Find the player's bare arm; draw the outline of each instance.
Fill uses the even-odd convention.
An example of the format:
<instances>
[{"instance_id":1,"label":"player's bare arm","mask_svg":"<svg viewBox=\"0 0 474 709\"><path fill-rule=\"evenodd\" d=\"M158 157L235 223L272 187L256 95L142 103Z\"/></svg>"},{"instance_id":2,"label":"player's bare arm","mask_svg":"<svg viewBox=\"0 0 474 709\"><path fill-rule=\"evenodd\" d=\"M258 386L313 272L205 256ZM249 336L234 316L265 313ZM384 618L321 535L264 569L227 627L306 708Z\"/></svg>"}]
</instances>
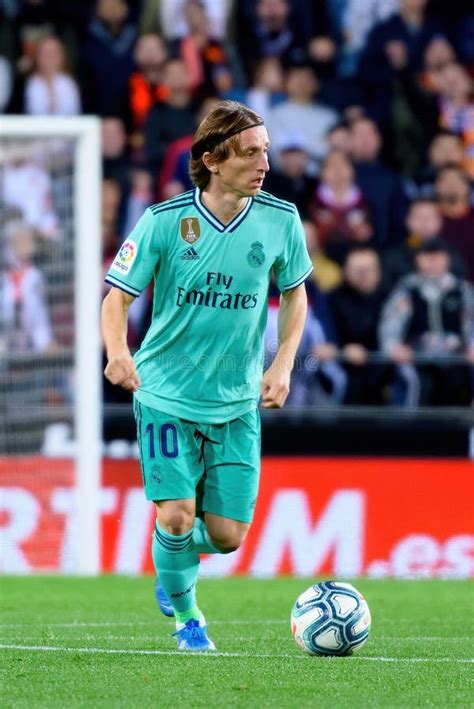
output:
<instances>
[{"instance_id":1,"label":"player's bare arm","mask_svg":"<svg viewBox=\"0 0 474 709\"><path fill-rule=\"evenodd\" d=\"M278 327L280 346L273 362L264 375L262 383L262 407L267 408L281 408L284 404L290 391L290 378L297 350L302 336L307 310L307 298L304 283L295 288L282 294L280 304Z\"/></svg>"},{"instance_id":2,"label":"player's bare arm","mask_svg":"<svg viewBox=\"0 0 474 709\"><path fill-rule=\"evenodd\" d=\"M135 366L127 344L128 310L135 297L113 286L103 301L101 315L102 331L108 362L104 372L105 376L112 384L119 385L129 391L137 391L140 385L140 380L137 374Z\"/></svg>"}]
</instances>

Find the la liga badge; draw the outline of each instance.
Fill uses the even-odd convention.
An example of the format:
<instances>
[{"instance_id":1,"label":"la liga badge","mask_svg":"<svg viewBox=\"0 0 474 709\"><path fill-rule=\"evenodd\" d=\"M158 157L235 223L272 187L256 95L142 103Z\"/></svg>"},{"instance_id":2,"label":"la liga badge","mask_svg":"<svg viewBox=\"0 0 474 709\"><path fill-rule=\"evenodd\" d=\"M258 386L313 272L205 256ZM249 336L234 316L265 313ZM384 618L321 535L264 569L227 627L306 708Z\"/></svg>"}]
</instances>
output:
<instances>
[{"instance_id":1,"label":"la liga badge","mask_svg":"<svg viewBox=\"0 0 474 709\"><path fill-rule=\"evenodd\" d=\"M111 268L123 274L126 274L132 266L137 254L137 245L132 239L127 239L122 245L113 263Z\"/></svg>"}]
</instances>

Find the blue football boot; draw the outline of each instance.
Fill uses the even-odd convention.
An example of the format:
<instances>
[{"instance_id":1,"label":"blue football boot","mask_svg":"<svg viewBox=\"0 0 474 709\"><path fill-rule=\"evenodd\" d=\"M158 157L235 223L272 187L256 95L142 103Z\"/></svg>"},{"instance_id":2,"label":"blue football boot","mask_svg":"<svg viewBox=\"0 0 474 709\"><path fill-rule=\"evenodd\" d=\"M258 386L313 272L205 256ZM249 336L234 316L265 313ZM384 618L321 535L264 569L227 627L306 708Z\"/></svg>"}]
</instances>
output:
<instances>
[{"instance_id":1,"label":"blue football boot","mask_svg":"<svg viewBox=\"0 0 474 709\"><path fill-rule=\"evenodd\" d=\"M200 651L216 651L214 643L207 636L205 621L203 616L201 620L191 619L184 623L177 623L177 631L172 635L176 636L179 650Z\"/></svg>"},{"instance_id":2,"label":"blue football boot","mask_svg":"<svg viewBox=\"0 0 474 709\"><path fill-rule=\"evenodd\" d=\"M155 584L155 594L158 605L161 611L165 616L170 617L174 617L174 611L172 606L163 588L160 584L157 577Z\"/></svg>"}]
</instances>

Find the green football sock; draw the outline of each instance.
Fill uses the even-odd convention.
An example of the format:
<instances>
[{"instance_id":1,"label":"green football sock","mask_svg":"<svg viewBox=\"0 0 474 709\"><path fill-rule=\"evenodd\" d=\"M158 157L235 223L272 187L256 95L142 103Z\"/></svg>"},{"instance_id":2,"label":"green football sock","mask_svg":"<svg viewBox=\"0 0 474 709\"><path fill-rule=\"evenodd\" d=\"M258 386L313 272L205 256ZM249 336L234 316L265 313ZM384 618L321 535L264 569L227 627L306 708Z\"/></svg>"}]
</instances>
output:
<instances>
[{"instance_id":1,"label":"green football sock","mask_svg":"<svg viewBox=\"0 0 474 709\"><path fill-rule=\"evenodd\" d=\"M195 517L194 526L192 534L194 544L198 553L212 554L219 553L224 553L216 546L215 546L210 537L205 523L200 517Z\"/></svg>"},{"instance_id":2,"label":"green football sock","mask_svg":"<svg viewBox=\"0 0 474 709\"><path fill-rule=\"evenodd\" d=\"M196 604L195 606L188 611L182 612L175 611L175 616L177 623L186 623L189 619L201 620L203 617L203 615Z\"/></svg>"},{"instance_id":3,"label":"green football sock","mask_svg":"<svg viewBox=\"0 0 474 709\"><path fill-rule=\"evenodd\" d=\"M156 522L152 545L152 554L156 572L160 582L176 614L184 614L196 608L196 584L199 567L199 556L192 539L192 530L182 535L172 535L165 531Z\"/></svg>"}]
</instances>

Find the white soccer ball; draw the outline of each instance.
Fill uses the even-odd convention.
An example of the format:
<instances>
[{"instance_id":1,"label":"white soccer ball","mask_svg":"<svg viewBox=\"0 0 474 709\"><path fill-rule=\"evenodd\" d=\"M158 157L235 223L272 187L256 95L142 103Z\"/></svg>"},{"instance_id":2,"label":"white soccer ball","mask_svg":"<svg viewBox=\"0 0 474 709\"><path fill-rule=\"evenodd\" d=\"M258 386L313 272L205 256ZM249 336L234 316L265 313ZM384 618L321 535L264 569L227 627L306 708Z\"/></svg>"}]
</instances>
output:
<instances>
[{"instance_id":1,"label":"white soccer ball","mask_svg":"<svg viewBox=\"0 0 474 709\"><path fill-rule=\"evenodd\" d=\"M371 628L371 614L367 603L363 596L350 584L336 581L326 581L311 586L298 597L291 612L291 630L297 644L306 652L312 655L338 656L349 655L360 649L367 639Z\"/></svg>"}]
</instances>

